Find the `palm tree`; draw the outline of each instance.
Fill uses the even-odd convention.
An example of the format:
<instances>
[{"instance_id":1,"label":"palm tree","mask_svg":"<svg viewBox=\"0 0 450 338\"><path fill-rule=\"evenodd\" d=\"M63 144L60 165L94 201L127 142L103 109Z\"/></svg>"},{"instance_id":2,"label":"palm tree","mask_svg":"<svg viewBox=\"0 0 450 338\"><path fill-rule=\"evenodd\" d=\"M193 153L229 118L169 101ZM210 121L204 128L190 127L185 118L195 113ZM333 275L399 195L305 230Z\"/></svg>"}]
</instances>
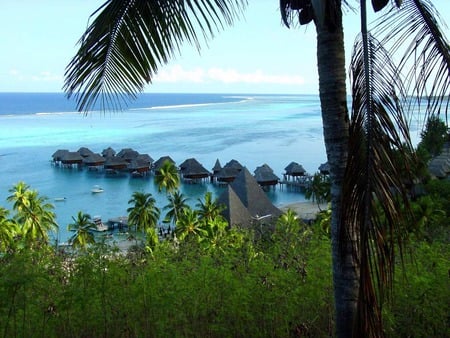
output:
<instances>
[{"instance_id":1,"label":"palm tree","mask_svg":"<svg viewBox=\"0 0 450 338\"><path fill-rule=\"evenodd\" d=\"M171 223L175 225L178 220L178 216L182 213L184 209L188 208L187 202L188 198L185 198L185 197L182 192L176 191L174 193L168 196L168 199L169 203L165 206L164 207L165 210L168 210L166 216L164 220L164 222L169 223Z\"/></svg>"},{"instance_id":2,"label":"palm tree","mask_svg":"<svg viewBox=\"0 0 450 338\"><path fill-rule=\"evenodd\" d=\"M396 214L392 195L388 194L387 184L402 188L398 181L381 180L372 169L380 164L378 154L385 163L392 154L386 147L399 148L398 139L407 135L397 135L393 132L396 127L386 116L395 111L395 121L402 128L401 113L398 109L403 102L398 101L398 82L383 82L384 86L375 81L390 79L384 71L377 79L375 70L379 70L378 47L391 43L396 52L406 43L407 57L401 59L400 68L395 67L397 75L406 69L411 69L407 74L414 87L406 86L406 93L415 92L419 98L430 88L427 110L437 112L448 94L450 61L448 44L441 34L434 17L433 6L426 0L405 0L401 10L383 17L379 27L386 35L381 45L367 35L365 20L365 0L361 0L362 26L362 40L355 55L352 68L354 102L351 132L347 103L345 63L342 17L342 0L317 1L313 0L279 0L283 21L289 26L299 19L300 24L315 23L317 37L317 61L324 136L331 181L331 228L336 324L337 337L357 336L358 330L369 329L368 336L381 335L381 325L371 325L378 320L378 308L374 312L367 307L377 304L360 294L360 290L374 296L373 287L366 288L369 284L384 287L385 280L376 276L379 282L371 283L371 269L379 271L383 275L384 269L392 271L392 250L378 251L369 243L381 243L373 240L376 233L379 240L391 232L385 229L380 233L375 232L376 226L371 227L377 208L371 207L375 201L385 206L382 210L392 226L400 215ZM118 108L125 99L136 96L146 82L150 82L159 65L167 62L180 42L187 40L198 44L191 17L203 35L211 36L213 27L221 26L222 22L232 23L247 1L229 0L191 2L155 1L116 1L108 2L82 38L80 49L67 68L65 87L68 96L77 95L79 109L85 111L92 109L101 95L103 103ZM369 264L377 253L383 254L376 263L387 262L380 270ZM364 163L367 177L361 180L361 175L353 175L364 166L348 166L356 162ZM374 0L375 10L382 9L389 1ZM379 138L386 131L387 138L379 146L375 145ZM396 172L391 165L386 167L388 177ZM373 230L366 235L360 232L368 227ZM364 315L356 321L356 310ZM363 141L359 147L356 142L361 136ZM373 195L367 192L382 189ZM364 323L354 329L354 323ZM378 128L374 134L371 127ZM413 61L409 57L419 56ZM419 32L417 37L411 32ZM359 264L361 257L365 263ZM401 128L400 133L408 131Z\"/></svg>"},{"instance_id":3,"label":"palm tree","mask_svg":"<svg viewBox=\"0 0 450 338\"><path fill-rule=\"evenodd\" d=\"M221 213L225 207L218 203L217 199L213 200L211 192L205 193L204 202L199 198L196 206L199 210L198 212L200 220L207 224L213 220L221 217Z\"/></svg>"},{"instance_id":4,"label":"palm tree","mask_svg":"<svg viewBox=\"0 0 450 338\"><path fill-rule=\"evenodd\" d=\"M44 244L48 244L49 236L49 232L57 229L56 216L53 211L54 207L53 205L47 202L47 198L39 195L37 191L28 189L30 188L24 182L20 182L9 190L12 194L7 199L8 201L13 202L13 209L16 211L15 220L19 224L21 233L29 244L33 244L36 240L42 241Z\"/></svg>"},{"instance_id":5,"label":"palm tree","mask_svg":"<svg viewBox=\"0 0 450 338\"><path fill-rule=\"evenodd\" d=\"M16 223L12 219L8 218L9 214L8 210L0 206L0 252L5 252L10 247L13 242L14 238L17 234L18 229Z\"/></svg>"},{"instance_id":6,"label":"palm tree","mask_svg":"<svg viewBox=\"0 0 450 338\"><path fill-rule=\"evenodd\" d=\"M198 212L189 208L188 209L184 209L177 222L175 231L177 238L181 241L189 239L196 239L199 241L205 236L207 232L206 232L198 218Z\"/></svg>"},{"instance_id":7,"label":"palm tree","mask_svg":"<svg viewBox=\"0 0 450 338\"><path fill-rule=\"evenodd\" d=\"M170 194L177 190L180 184L180 177L176 165L170 161L166 160L162 165L158 172L155 176L155 182L158 187L158 191L161 192L164 188L167 194Z\"/></svg>"},{"instance_id":8,"label":"palm tree","mask_svg":"<svg viewBox=\"0 0 450 338\"><path fill-rule=\"evenodd\" d=\"M76 218L72 216L73 223L68 224L68 231L74 231L75 233L70 237L69 242L71 244L75 247L77 247L83 250L88 246L86 245L95 243L95 239L93 233L93 231L96 227L92 220L90 215L79 211Z\"/></svg>"},{"instance_id":9,"label":"palm tree","mask_svg":"<svg viewBox=\"0 0 450 338\"><path fill-rule=\"evenodd\" d=\"M160 211L156 206L156 202L151 193L138 192L134 192L131 199L127 203L134 206L127 208L128 216L128 224L134 226L136 232L140 230L143 231L147 231L148 228L155 228L159 219Z\"/></svg>"},{"instance_id":10,"label":"palm tree","mask_svg":"<svg viewBox=\"0 0 450 338\"><path fill-rule=\"evenodd\" d=\"M305 199L312 199L313 202L316 202L320 210L320 204L326 202L330 202L330 181L328 177L319 173L315 173L312 180L305 190Z\"/></svg>"}]
</instances>

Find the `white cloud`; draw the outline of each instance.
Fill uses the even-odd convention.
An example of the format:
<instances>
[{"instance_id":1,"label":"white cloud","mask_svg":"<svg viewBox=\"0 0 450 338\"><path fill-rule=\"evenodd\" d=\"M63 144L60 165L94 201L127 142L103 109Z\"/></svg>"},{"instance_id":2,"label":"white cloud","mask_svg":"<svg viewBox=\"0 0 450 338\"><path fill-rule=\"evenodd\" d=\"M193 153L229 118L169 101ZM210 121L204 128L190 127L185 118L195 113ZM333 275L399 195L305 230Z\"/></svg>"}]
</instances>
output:
<instances>
[{"instance_id":1,"label":"white cloud","mask_svg":"<svg viewBox=\"0 0 450 338\"><path fill-rule=\"evenodd\" d=\"M25 75L19 70L14 68L9 70L9 76L14 79L20 81L46 82L61 82L62 80L62 76L57 74L56 74L46 71L41 72L37 74Z\"/></svg>"},{"instance_id":2,"label":"white cloud","mask_svg":"<svg viewBox=\"0 0 450 338\"><path fill-rule=\"evenodd\" d=\"M174 65L176 66L169 67L160 71L155 78L155 83L175 83L179 82L200 83L209 83L213 82L217 83L234 84L270 84L293 85L301 85L305 83L304 78L298 75L283 75L285 74L276 75L266 74L260 70L249 73L242 73L234 69L225 69L216 67L205 70L200 68L198 68L191 70L185 70L181 65Z\"/></svg>"},{"instance_id":3,"label":"white cloud","mask_svg":"<svg viewBox=\"0 0 450 338\"><path fill-rule=\"evenodd\" d=\"M205 73L202 69L198 68L193 70L184 70L179 64L174 66L165 68L159 71L155 78L155 82L169 83L186 82L201 83L205 81Z\"/></svg>"},{"instance_id":4,"label":"white cloud","mask_svg":"<svg viewBox=\"0 0 450 338\"><path fill-rule=\"evenodd\" d=\"M38 82L60 82L62 81L62 77L60 75L54 74L50 72L45 71L43 72L42 72L37 75L33 75L31 76L31 80Z\"/></svg>"}]
</instances>

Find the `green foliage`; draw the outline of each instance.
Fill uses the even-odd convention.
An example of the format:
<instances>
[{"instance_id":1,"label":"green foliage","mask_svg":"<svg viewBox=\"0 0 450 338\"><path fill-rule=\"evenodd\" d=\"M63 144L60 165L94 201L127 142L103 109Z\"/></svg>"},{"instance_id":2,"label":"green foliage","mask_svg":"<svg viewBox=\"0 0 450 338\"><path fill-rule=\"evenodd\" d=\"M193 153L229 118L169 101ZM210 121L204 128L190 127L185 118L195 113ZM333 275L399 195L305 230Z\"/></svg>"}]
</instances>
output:
<instances>
[{"instance_id":1,"label":"green foliage","mask_svg":"<svg viewBox=\"0 0 450 338\"><path fill-rule=\"evenodd\" d=\"M73 223L68 225L68 231L74 231L74 233L69 240L69 243L74 247L81 248L79 249L85 250L87 245L95 243L95 239L92 232L95 228L95 224L91 221L91 216L80 211L79 211L76 218L72 216Z\"/></svg>"},{"instance_id":2,"label":"green foliage","mask_svg":"<svg viewBox=\"0 0 450 338\"><path fill-rule=\"evenodd\" d=\"M425 154L425 158L429 159L438 155L441 153L444 143L449 140L448 129L444 121L443 121L437 116L430 116L427 121L425 128L425 130L421 132L421 140L417 148L422 150Z\"/></svg>"},{"instance_id":3,"label":"green foliage","mask_svg":"<svg viewBox=\"0 0 450 338\"><path fill-rule=\"evenodd\" d=\"M413 260L405 266L404 274L397 274L394 286L394 296L390 304L385 308L386 330L389 337L450 337L450 328L448 324L448 316L450 309L450 290L448 284L448 258L450 254L448 243L431 245L422 242L416 244L413 248Z\"/></svg>"},{"instance_id":4,"label":"green foliage","mask_svg":"<svg viewBox=\"0 0 450 338\"><path fill-rule=\"evenodd\" d=\"M317 202L317 204L325 203L326 202L330 202L331 198L331 182L329 176L320 174L321 173L315 173L312 180L308 186L305 191L305 198L308 200L312 199L313 202Z\"/></svg>"}]
</instances>

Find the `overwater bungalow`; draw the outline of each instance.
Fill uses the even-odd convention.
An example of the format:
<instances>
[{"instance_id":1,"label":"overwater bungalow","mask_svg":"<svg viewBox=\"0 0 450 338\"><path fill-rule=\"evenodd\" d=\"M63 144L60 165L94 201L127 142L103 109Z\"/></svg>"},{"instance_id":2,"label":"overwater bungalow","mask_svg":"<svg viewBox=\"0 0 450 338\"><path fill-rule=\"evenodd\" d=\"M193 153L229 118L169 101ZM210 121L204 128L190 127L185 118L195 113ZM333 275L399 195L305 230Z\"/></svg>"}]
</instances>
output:
<instances>
[{"instance_id":1,"label":"overwater bungalow","mask_svg":"<svg viewBox=\"0 0 450 338\"><path fill-rule=\"evenodd\" d=\"M219 172L222 168L221 164L220 163L219 159L216 159L216 161L214 167L212 168L212 172L213 176Z\"/></svg>"},{"instance_id":2,"label":"overwater bungalow","mask_svg":"<svg viewBox=\"0 0 450 338\"><path fill-rule=\"evenodd\" d=\"M279 182L279 177L275 175L272 169L267 164L263 164L262 166L256 168L254 172L254 176L257 182L260 186L265 187L276 186Z\"/></svg>"},{"instance_id":3,"label":"overwater bungalow","mask_svg":"<svg viewBox=\"0 0 450 338\"><path fill-rule=\"evenodd\" d=\"M306 170L303 168L304 167L296 162L291 162L286 168L285 166L285 171L284 178L288 180L293 179L297 179L295 178L301 177L306 175Z\"/></svg>"},{"instance_id":4,"label":"overwater bungalow","mask_svg":"<svg viewBox=\"0 0 450 338\"><path fill-rule=\"evenodd\" d=\"M116 155L116 157L119 157L123 159L129 163L133 160L135 159L139 156L139 152L130 148L122 148Z\"/></svg>"},{"instance_id":5,"label":"overwater bungalow","mask_svg":"<svg viewBox=\"0 0 450 338\"><path fill-rule=\"evenodd\" d=\"M210 172L200 163L194 158L190 158L186 160L179 166L181 175L182 178L189 181L198 181L209 177L210 176Z\"/></svg>"},{"instance_id":6,"label":"overwater bungalow","mask_svg":"<svg viewBox=\"0 0 450 338\"><path fill-rule=\"evenodd\" d=\"M68 167L72 168L73 167L81 167L83 163L83 157L77 152L72 152L68 151L63 155L61 159L61 163L64 167Z\"/></svg>"},{"instance_id":7,"label":"overwater bungalow","mask_svg":"<svg viewBox=\"0 0 450 338\"><path fill-rule=\"evenodd\" d=\"M238 174L242 171L244 167L236 160L233 159L227 163L220 171L215 174L214 173L214 178L219 182L223 182L228 183L234 181L234 180Z\"/></svg>"},{"instance_id":8,"label":"overwater bungalow","mask_svg":"<svg viewBox=\"0 0 450 338\"><path fill-rule=\"evenodd\" d=\"M85 158L89 156L94 154L95 153L88 148L86 147L80 147L77 151L81 156Z\"/></svg>"},{"instance_id":9,"label":"overwater bungalow","mask_svg":"<svg viewBox=\"0 0 450 338\"><path fill-rule=\"evenodd\" d=\"M328 162L324 162L326 163L323 163L318 167L319 171L322 175L329 175L330 173L330 168Z\"/></svg>"},{"instance_id":10,"label":"overwater bungalow","mask_svg":"<svg viewBox=\"0 0 450 338\"><path fill-rule=\"evenodd\" d=\"M88 156L83 158L83 163L87 166L89 170L97 170L100 168L102 168L106 160L104 157L99 154L95 153L92 153L92 154Z\"/></svg>"},{"instance_id":11,"label":"overwater bungalow","mask_svg":"<svg viewBox=\"0 0 450 338\"><path fill-rule=\"evenodd\" d=\"M169 156L161 156L155 163L154 161L153 169L156 174L157 174L164 163L164 162L168 161L174 164L176 164L176 162Z\"/></svg>"},{"instance_id":12,"label":"overwater bungalow","mask_svg":"<svg viewBox=\"0 0 450 338\"><path fill-rule=\"evenodd\" d=\"M150 163L147 161L135 159L132 159L128 166L128 169L132 175L132 177L141 177L145 176L149 171L150 173Z\"/></svg>"},{"instance_id":13,"label":"overwater bungalow","mask_svg":"<svg viewBox=\"0 0 450 338\"><path fill-rule=\"evenodd\" d=\"M107 157L111 157L115 156L116 152L113 148L109 147L107 148L106 148L102 151L101 155L106 158Z\"/></svg>"},{"instance_id":14,"label":"overwater bungalow","mask_svg":"<svg viewBox=\"0 0 450 338\"><path fill-rule=\"evenodd\" d=\"M105 170L114 171L119 171L126 170L128 167L128 162L127 162L123 159L119 157L114 156L112 157L107 157L105 162L104 165Z\"/></svg>"},{"instance_id":15,"label":"overwater bungalow","mask_svg":"<svg viewBox=\"0 0 450 338\"><path fill-rule=\"evenodd\" d=\"M60 164L62 159L63 158L65 154L69 152L69 150L65 149L59 149L53 153L52 158L54 163L56 164Z\"/></svg>"}]
</instances>

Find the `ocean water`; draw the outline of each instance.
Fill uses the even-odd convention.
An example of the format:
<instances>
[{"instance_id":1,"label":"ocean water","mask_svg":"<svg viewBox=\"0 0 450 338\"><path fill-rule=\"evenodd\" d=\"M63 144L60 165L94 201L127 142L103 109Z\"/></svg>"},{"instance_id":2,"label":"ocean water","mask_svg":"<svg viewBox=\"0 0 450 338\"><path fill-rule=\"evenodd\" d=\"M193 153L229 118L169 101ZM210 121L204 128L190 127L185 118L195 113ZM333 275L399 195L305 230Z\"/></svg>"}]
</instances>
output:
<instances>
[{"instance_id":1,"label":"ocean water","mask_svg":"<svg viewBox=\"0 0 450 338\"><path fill-rule=\"evenodd\" d=\"M100 216L105 220L126 214L129 199L134 191L152 192L161 210L167 203L165 194L157 192L152 176L144 178L132 178L127 175L111 178L100 172L54 167L50 162L52 154L58 149L78 150L82 146L99 153L110 146L118 152L123 148L132 148L142 153L147 153L155 160L168 155L178 164L193 156L208 169L212 169L217 159L224 165L232 159L236 159L253 173L257 166L268 164L281 179L284 169L292 160L302 164L309 173L315 173L319 165L326 161L318 95L241 95L219 94L144 94L125 111L113 113L93 112L85 116L76 112L74 103L65 99L63 94L0 93L0 205L10 209L10 205L6 201L10 188L19 181L23 181L44 195L54 204L60 231L60 241L66 241L69 235L67 226L78 211ZM217 197L225 188L208 183L198 184L182 184L181 191L190 198L189 202L192 206L209 190ZM277 188L266 193L276 206L304 200L302 193ZM93 194L89 191L96 183L106 190L100 194ZM59 197L67 197L65 202L53 201Z\"/></svg>"}]
</instances>

